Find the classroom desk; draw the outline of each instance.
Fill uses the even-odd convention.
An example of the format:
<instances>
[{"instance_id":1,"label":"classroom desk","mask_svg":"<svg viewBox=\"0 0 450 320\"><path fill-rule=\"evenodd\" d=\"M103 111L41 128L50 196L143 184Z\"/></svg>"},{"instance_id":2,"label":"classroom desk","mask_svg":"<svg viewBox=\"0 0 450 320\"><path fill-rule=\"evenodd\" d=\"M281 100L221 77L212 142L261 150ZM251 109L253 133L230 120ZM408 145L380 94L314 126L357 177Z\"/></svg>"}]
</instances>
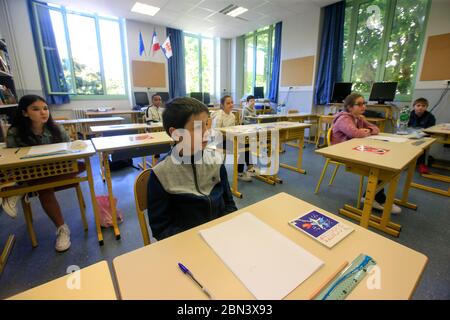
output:
<instances>
[{"instance_id":1,"label":"classroom desk","mask_svg":"<svg viewBox=\"0 0 450 320\"><path fill-rule=\"evenodd\" d=\"M423 130L423 132L428 134L432 137L435 138L437 143L443 144L450 144L450 123L442 123L434 126ZM446 190L441 189L424 185L423 184L413 183L411 186L415 188L431 192L445 196L450 197L450 187ZM443 182L450 183L450 177L446 175L443 175L430 172L429 174L422 174L423 177ZM435 164L431 166L441 168L448 169L450 168L446 166L440 165Z\"/></svg>"},{"instance_id":2,"label":"classroom desk","mask_svg":"<svg viewBox=\"0 0 450 320\"><path fill-rule=\"evenodd\" d=\"M316 142L316 147L320 147L319 146L320 137L323 135L325 140L326 139L326 135L328 130L331 126L334 119L335 115L321 115L319 116ZM367 117L364 119L380 128L380 132L384 132L385 124L386 119L382 118L373 118ZM325 125L325 129L324 127L323 125Z\"/></svg>"},{"instance_id":3,"label":"classroom desk","mask_svg":"<svg viewBox=\"0 0 450 320\"><path fill-rule=\"evenodd\" d=\"M268 122L285 121L304 123L305 121L309 121L310 124L314 123L318 121L319 116L314 114L308 113L298 112L300 113L289 113L285 115L272 114L268 114L252 116L246 116L247 119L253 120L258 123ZM298 146L292 143L286 143L291 146L296 147ZM309 137L307 142L311 143L315 143L315 141L311 141Z\"/></svg>"},{"instance_id":4,"label":"classroom desk","mask_svg":"<svg viewBox=\"0 0 450 320\"><path fill-rule=\"evenodd\" d=\"M151 133L139 134L92 138L92 142L102 161L105 172L105 179L107 183L108 193L112 211L113 224L114 232L116 239L120 239L120 232L117 221L117 214L116 207L113 200L114 199L111 175L108 159L109 155L120 150L132 150L136 157L141 157L154 154L158 154L164 151L173 143L172 138L168 136L166 132L155 132Z\"/></svg>"},{"instance_id":5,"label":"classroom desk","mask_svg":"<svg viewBox=\"0 0 450 320\"><path fill-rule=\"evenodd\" d=\"M6 148L0 149L0 184L11 182L25 182L41 178L61 175L78 172L78 165L77 160L84 160L86 168L86 176L79 176L62 180L35 185L29 185L25 184L5 190L0 190L0 197L3 198L15 195L22 195L31 192L69 185L86 181L88 182L94 214L99 245L103 245L103 237L99 221L99 217L94 187L90 157L96 153L91 141L87 140L85 148L79 152L47 156L42 156L24 159L19 159L27 154L31 147L19 148ZM36 236L32 228L28 228L28 232L30 236L33 248L37 246ZM32 224L31 215L25 213L25 218L28 222L28 226Z\"/></svg>"},{"instance_id":6,"label":"classroom desk","mask_svg":"<svg viewBox=\"0 0 450 320\"><path fill-rule=\"evenodd\" d=\"M394 202L410 208L416 208L418 206L408 203L407 199L410 185L414 171L417 159L424 151L424 149L434 142L434 139L426 139L422 145L417 146L413 145L414 141L408 141L403 143L389 142L376 140L365 138L361 139L357 138L318 150L315 152L331 160L344 163L347 171L368 177L364 206L362 210L346 204L339 212L342 214L359 221L362 227L367 228L369 225L393 236L399 237L401 226L390 221L392 205L394 201L395 194L401 172L408 167L408 176L405 183L405 187L402 199ZM372 214L372 209L374 198L376 193L383 188L385 184L389 184L386 201L381 218ZM389 150L384 154L377 154L373 152L363 152L354 149L362 145L377 148L381 148Z\"/></svg>"},{"instance_id":7,"label":"classroom desk","mask_svg":"<svg viewBox=\"0 0 450 320\"><path fill-rule=\"evenodd\" d=\"M178 268L177 262L185 264L216 299L254 299L254 297L200 236L199 231L220 223L245 212L249 212L324 262L323 266L288 295L284 299L291 300L307 299L344 261L352 262L361 252L369 255L378 263L381 279L381 289L369 289L367 285L367 277L347 296L348 300L375 299L410 299L415 291L428 260L426 256L420 253L345 220L316 206L285 193L280 193L269 198L207 223L115 258L113 264L121 299L174 299L178 300L207 299L206 295L187 277ZM288 221L312 210L315 210L350 225L356 230L330 250L313 239L288 225Z\"/></svg>"},{"instance_id":8,"label":"classroom desk","mask_svg":"<svg viewBox=\"0 0 450 320\"><path fill-rule=\"evenodd\" d=\"M93 126L92 125L90 129L92 133L97 134L101 134L105 132L118 133L125 131L135 130L141 133L148 131L163 131L163 126L161 122L157 123L148 124L140 123L125 124L113 125Z\"/></svg>"},{"instance_id":9,"label":"classroom desk","mask_svg":"<svg viewBox=\"0 0 450 320\"><path fill-rule=\"evenodd\" d=\"M117 300L115 290L107 261L102 261L81 269L75 273L69 274L23 292L8 298L8 300Z\"/></svg>"},{"instance_id":10,"label":"classroom desk","mask_svg":"<svg viewBox=\"0 0 450 320\"><path fill-rule=\"evenodd\" d=\"M85 140L90 131L90 126L99 124L108 125L120 124L125 118L119 117L105 117L103 118L86 118L66 120L55 120L56 123L62 125L69 133L72 140L78 140L77 133L78 129L77 126L80 126L80 131L83 135L83 139Z\"/></svg>"},{"instance_id":11,"label":"classroom desk","mask_svg":"<svg viewBox=\"0 0 450 320\"><path fill-rule=\"evenodd\" d=\"M110 111L92 111L86 112L86 116L89 118L100 117L108 116L129 115L131 116L131 121L134 123L140 123L139 118L139 116L141 116L145 113L144 111L132 110L114 110Z\"/></svg>"},{"instance_id":12,"label":"classroom desk","mask_svg":"<svg viewBox=\"0 0 450 320\"><path fill-rule=\"evenodd\" d=\"M232 194L242 199L242 194L238 190L238 153L239 155L238 141L239 137L247 137L265 129L270 133L270 130L278 130L279 134L279 144L290 141L298 141L298 147L297 166L293 166L282 163L280 163L280 167L294 171L298 173L306 174L306 171L302 167L302 159L304 140L304 130L310 127L310 124L288 122L284 121L272 123L255 124L217 128L227 139L233 141L233 154L234 158L233 167L233 179L231 188ZM257 176L258 179L270 184L280 183L283 181L276 176Z\"/></svg>"},{"instance_id":13,"label":"classroom desk","mask_svg":"<svg viewBox=\"0 0 450 320\"><path fill-rule=\"evenodd\" d=\"M119 135L123 133L123 131L136 131L136 133L155 132L163 131L164 130L163 126L161 122L157 122L149 124L142 123L124 124L117 125L97 126L93 126L90 128L92 133L101 136L106 132ZM102 160L100 156L100 164L102 180L105 181L105 172ZM139 165L141 169L146 170L147 168L147 164L146 157L143 157L143 161ZM155 159L153 159L153 164L155 163Z\"/></svg>"}]
</instances>

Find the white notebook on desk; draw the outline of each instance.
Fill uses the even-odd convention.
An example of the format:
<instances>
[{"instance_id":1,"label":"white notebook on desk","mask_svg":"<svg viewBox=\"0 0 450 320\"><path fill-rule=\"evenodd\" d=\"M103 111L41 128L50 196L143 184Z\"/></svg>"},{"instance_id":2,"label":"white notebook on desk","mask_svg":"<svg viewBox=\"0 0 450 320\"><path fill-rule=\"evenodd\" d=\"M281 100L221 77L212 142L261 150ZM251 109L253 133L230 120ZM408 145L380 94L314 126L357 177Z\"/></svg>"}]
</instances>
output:
<instances>
[{"instance_id":1,"label":"white notebook on desk","mask_svg":"<svg viewBox=\"0 0 450 320\"><path fill-rule=\"evenodd\" d=\"M70 150L69 149L69 144L67 143L58 143L54 144L50 144L40 145L30 147L30 148L27 154L30 156L45 154L49 154L62 152Z\"/></svg>"},{"instance_id":2,"label":"white notebook on desk","mask_svg":"<svg viewBox=\"0 0 450 320\"><path fill-rule=\"evenodd\" d=\"M200 231L201 236L222 260L225 264L257 299L277 300L282 299L308 278L323 265L322 261L251 214L246 212L232 219L210 228Z\"/></svg>"}]
</instances>

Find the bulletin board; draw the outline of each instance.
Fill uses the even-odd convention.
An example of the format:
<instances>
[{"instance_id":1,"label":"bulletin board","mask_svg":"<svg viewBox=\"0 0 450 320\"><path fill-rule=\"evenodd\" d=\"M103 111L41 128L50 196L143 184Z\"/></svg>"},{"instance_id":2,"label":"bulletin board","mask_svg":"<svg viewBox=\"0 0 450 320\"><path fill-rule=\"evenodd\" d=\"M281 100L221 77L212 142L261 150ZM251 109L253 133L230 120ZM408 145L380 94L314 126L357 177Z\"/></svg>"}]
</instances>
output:
<instances>
[{"instance_id":1,"label":"bulletin board","mask_svg":"<svg viewBox=\"0 0 450 320\"><path fill-rule=\"evenodd\" d=\"M450 79L450 33L428 37L427 45L423 63L422 71L420 79L422 81L429 81L446 80Z\"/></svg>"},{"instance_id":2,"label":"bulletin board","mask_svg":"<svg viewBox=\"0 0 450 320\"><path fill-rule=\"evenodd\" d=\"M166 88L166 77L165 64L147 61L132 60L133 87L145 87L149 88L160 87Z\"/></svg>"},{"instance_id":3,"label":"bulletin board","mask_svg":"<svg viewBox=\"0 0 450 320\"><path fill-rule=\"evenodd\" d=\"M282 61L281 74L281 86L311 86L313 82L314 60L316 56L308 56L292 59Z\"/></svg>"}]
</instances>

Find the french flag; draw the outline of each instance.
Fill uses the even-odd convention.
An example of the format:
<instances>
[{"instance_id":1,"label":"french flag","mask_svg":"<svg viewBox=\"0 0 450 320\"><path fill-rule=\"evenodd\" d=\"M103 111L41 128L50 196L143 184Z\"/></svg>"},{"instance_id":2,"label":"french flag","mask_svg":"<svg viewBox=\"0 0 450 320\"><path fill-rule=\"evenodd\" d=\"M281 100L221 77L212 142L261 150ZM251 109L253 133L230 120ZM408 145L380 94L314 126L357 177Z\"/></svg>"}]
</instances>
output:
<instances>
[{"instance_id":1,"label":"french flag","mask_svg":"<svg viewBox=\"0 0 450 320\"><path fill-rule=\"evenodd\" d=\"M160 46L159 41L157 36L156 31L153 32L152 41L152 54L153 54L160 49Z\"/></svg>"}]
</instances>

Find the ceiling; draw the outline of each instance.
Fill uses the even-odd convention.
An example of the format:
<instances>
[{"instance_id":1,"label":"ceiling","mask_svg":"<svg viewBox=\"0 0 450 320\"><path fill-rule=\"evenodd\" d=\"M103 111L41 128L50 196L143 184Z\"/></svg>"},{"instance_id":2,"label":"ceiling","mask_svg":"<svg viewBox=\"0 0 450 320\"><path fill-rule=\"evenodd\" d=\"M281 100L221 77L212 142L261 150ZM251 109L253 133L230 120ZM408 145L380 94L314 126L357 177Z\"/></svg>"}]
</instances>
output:
<instances>
[{"instance_id":1,"label":"ceiling","mask_svg":"<svg viewBox=\"0 0 450 320\"><path fill-rule=\"evenodd\" d=\"M302 14L316 8L337 2L339 0L226 0L137 0L141 2L162 8L154 17L131 12L130 10L136 0L47 0L53 3L62 5L74 10L113 16L160 25L172 27L187 31L225 38L232 38L284 19L290 16ZM239 5L250 10L235 18L217 12L231 4Z\"/></svg>"}]
</instances>

